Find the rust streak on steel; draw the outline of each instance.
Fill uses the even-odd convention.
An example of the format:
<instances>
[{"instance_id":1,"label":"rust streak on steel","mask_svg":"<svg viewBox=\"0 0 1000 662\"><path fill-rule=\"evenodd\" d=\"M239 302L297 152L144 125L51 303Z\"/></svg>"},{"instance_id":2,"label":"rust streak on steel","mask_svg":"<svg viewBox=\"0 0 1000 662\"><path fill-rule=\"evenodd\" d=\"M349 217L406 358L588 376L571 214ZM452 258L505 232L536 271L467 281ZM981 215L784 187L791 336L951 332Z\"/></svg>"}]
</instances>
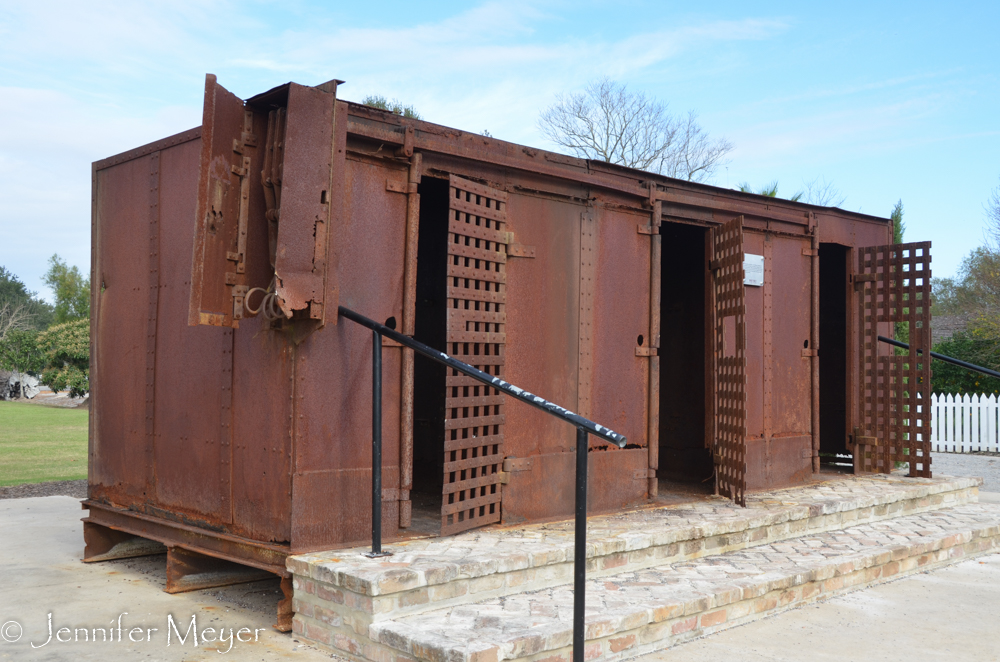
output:
<instances>
[{"instance_id":1,"label":"rust streak on steel","mask_svg":"<svg viewBox=\"0 0 1000 662\"><path fill-rule=\"evenodd\" d=\"M659 230L661 222L662 202L655 199L652 204L651 223L650 278L649 325L649 347L656 352L650 356L649 367L648 408L648 430L647 435L649 476L648 477L648 496L653 497L658 495L658 480L656 474L658 468L659 432L659 362L658 349L660 345L661 260L662 248L662 240ZM656 182L649 182L651 196L656 190Z\"/></svg>"},{"instance_id":2,"label":"rust streak on steel","mask_svg":"<svg viewBox=\"0 0 1000 662\"><path fill-rule=\"evenodd\" d=\"M418 191L421 175L422 158L420 152L411 155L408 175L403 299L402 334L412 337L415 332L417 256L419 229L420 197ZM400 491L399 527L408 528L411 522L411 504L409 493L412 488L414 400L414 354L411 348L404 347L402 352L401 383L402 400L401 408L400 469Z\"/></svg>"},{"instance_id":3,"label":"rust streak on steel","mask_svg":"<svg viewBox=\"0 0 1000 662\"><path fill-rule=\"evenodd\" d=\"M809 212L809 221L811 233L811 313L810 346L812 350L811 363L811 401L812 467L813 473L820 473L820 400L819 317L820 295L819 254L819 243L818 228L814 213Z\"/></svg>"}]
</instances>

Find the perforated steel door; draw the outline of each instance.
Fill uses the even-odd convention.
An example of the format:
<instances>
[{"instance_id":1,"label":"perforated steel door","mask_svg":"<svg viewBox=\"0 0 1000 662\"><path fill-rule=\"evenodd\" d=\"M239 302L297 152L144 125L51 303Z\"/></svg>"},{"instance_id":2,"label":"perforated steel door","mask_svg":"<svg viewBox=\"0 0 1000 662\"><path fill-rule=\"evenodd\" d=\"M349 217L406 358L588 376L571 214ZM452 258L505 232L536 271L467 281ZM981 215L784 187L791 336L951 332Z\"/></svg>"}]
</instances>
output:
<instances>
[{"instance_id":1,"label":"perforated steel door","mask_svg":"<svg viewBox=\"0 0 1000 662\"><path fill-rule=\"evenodd\" d=\"M507 196L504 192L451 175L449 206L447 293L447 353L492 375L503 376L505 330L505 272L507 256L507 235L505 229ZM501 492L499 480L503 459L504 396L495 389L489 388L453 370L449 370L446 379L443 506L441 534L449 534L500 521Z\"/></svg>"},{"instance_id":2,"label":"perforated steel door","mask_svg":"<svg viewBox=\"0 0 1000 662\"><path fill-rule=\"evenodd\" d=\"M890 473L897 462L909 462L909 476L930 477L930 402L931 388L930 277L930 242L859 248L858 271L854 275L859 317L859 342L858 417L853 437L856 469L861 472ZM898 352L878 340L878 335L891 335L892 323L903 322L909 327L909 349Z\"/></svg>"},{"instance_id":3,"label":"perforated steel door","mask_svg":"<svg viewBox=\"0 0 1000 662\"><path fill-rule=\"evenodd\" d=\"M711 230L712 270L714 309L714 342L713 359L715 390L713 455L719 492L741 506L745 506L746 471L746 344L742 216Z\"/></svg>"}]
</instances>

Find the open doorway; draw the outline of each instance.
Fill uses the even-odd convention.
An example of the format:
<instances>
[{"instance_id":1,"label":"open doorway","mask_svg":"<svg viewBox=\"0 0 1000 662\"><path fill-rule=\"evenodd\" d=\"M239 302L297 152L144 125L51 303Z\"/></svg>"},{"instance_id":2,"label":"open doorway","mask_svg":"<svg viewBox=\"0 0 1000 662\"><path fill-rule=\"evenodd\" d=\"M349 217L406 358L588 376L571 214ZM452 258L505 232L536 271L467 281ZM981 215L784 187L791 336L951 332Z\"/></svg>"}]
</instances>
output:
<instances>
[{"instance_id":1,"label":"open doorway","mask_svg":"<svg viewBox=\"0 0 1000 662\"><path fill-rule=\"evenodd\" d=\"M706 446L706 276L707 271L706 254L707 228L677 223L663 223L660 228L662 240L660 321L661 332L659 353L660 359L659 468L660 492L710 492L714 489L712 453Z\"/></svg>"},{"instance_id":2,"label":"open doorway","mask_svg":"<svg viewBox=\"0 0 1000 662\"><path fill-rule=\"evenodd\" d=\"M820 413L820 451L821 465L828 470L852 471L853 461L847 447L848 310L848 263L850 251L849 247L830 243L821 243L819 248L820 276L819 329Z\"/></svg>"},{"instance_id":3,"label":"open doorway","mask_svg":"<svg viewBox=\"0 0 1000 662\"><path fill-rule=\"evenodd\" d=\"M446 370L444 366L416 353L414 364L413 490L411 496L413 503L413 526L430 533L440 530L444 459L445 423ZM439 351L446 351L448 206L449 181L424 177L419 185L420 203L415 322L415 339Z\"/></svg>"}]
</instances>

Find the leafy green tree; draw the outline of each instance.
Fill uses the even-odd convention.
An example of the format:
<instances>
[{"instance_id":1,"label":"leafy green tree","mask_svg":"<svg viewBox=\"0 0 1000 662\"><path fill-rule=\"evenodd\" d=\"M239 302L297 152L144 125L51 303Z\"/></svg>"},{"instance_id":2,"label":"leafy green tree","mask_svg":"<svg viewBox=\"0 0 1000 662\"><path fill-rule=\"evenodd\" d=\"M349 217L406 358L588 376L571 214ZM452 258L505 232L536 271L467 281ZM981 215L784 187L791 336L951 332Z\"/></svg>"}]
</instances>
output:
<instances>
[{"instance_id":1,"label":"leafy green tree","mask_svg":"<svg viewBox=\"0 0 1000 662\"><path fill-rule=\"evenodd\" d=\"M933 361L933 392L957 395L970 394L1000 394L1000 379L991 377L942 361ZM988 338L978 337L971 331L960 331L955 333L948 339L941 342L934 346L935 352L982 366L992 370L1000 371L1000 358L996 351L996 344Z\"/></svg>"},{"instance_id":2,"label":"leafy green tree","mask_svg":"<svg viewBox=\"0 0 1000 662\"><path fill-rule=\"evenodd\" d=\"M37 340L39 333L34 330L13 330L8 332L0 343L0 368L19 373L30 373L37 374L41 372L44 365L44 357L38 345Z\"/></svg>"},{"instance_id":3,"label":"leafy green tree","mask_svg":"<svg viewBox=\"0 0 1000 662\"><path fill-rule=\"evenodd\" d=\"M54 325L37 336L37 345L44 357L44 367L42 371L42 382L50 386L55 391L69 390L71 396L79 396L89 392L90 325L88 318Z\"/></svg>"},{"instance_id":4,"label":"leafy green tree","mask_svg":"<svg viewBox=\"0 0 1000 662\"><path fill-rule=\"evenodd\" d=\"M903 205L900 198L894 206L890 216L893 226L893 244L900 244L904 242L905 224L903 221ZM895 324L894 335L895 339L907 343L909 342L909 325L903 322L898 322ZM903 354L906 350L897 350L897 354Z\"/></svg>"},{"instance_id":5,"label":"leafy green tree","mask_svg":"<svg viewBox=\"0 0 1000 662\"><path fill-rule=\"evenodd\" d=\"M90 299L90 285L89 278L85 278L76 266L69 267L58 255L53 255L49 261L49 269L42 280L53 290L56 301L54 315L56 324L81 319L89 319Z\"/></svg>"},{"instance_id":6,"label":"leafy green tree","mask_svg":"<svg viewBox=\"0 0 1000 662\"><path fill-rule=\"evenodd\" d=\"M767 197L778 198L778 182L775 180L769 184L761 187L755 191L747 181L738 186L739 190L746 193L753 193ZM790 201L800 201L805 193L798 192L789 198Z\"/></svg>"},{"instance_id":7,"label":"leafy green tree","mask_svg":"<svg viewBox=\"0 0 1000 662\"><path fill-rule=\"evenodd\" d=\"M405 105L397 99L388 100L387 98L381 95L369 95L362 100L361 104L388 111L401 116L414 119L421 119L421 116L412 105Z\"/></svg>"},{"instance_id":8,"label":"leafy green tree","mask_svg":"<svg viewBox=\"0 0 1000 662\"><path fill-rule=\"evenodd\" d=\"M936 278L932 280L934 314L967 316L972 317L988 317L1000 314L1000 254L985 246L981 246L970 252L963 260L959 268L957 278Z\"/></svg>"},{"instance_id":9,"label":"leafy green tree","mask_svg":"<svg viewBox=\"0 0 1000 662\"><path fill-rule=\"evenodd\" d=\"M890 216L893 223L893 244L899 244L903 243L903 239L905 232L905 224L903 221L903 205L900 198L894 206Z\"/></svg>"},{"instance_id":10,"label":"leafy green tree","mask_svg":"<svg viewBox=\"0 0 1000 662\"><path fill-rule=\"evenodd\" d=\"M4 336L5 330L15 328L23 330L28 329L42 330L52 323L54 317L53 308L50 304L38 298L36 293L29 291L24 284L12 273L4 267L0 265L0 339Z\"/></svg>"}]
</instances>

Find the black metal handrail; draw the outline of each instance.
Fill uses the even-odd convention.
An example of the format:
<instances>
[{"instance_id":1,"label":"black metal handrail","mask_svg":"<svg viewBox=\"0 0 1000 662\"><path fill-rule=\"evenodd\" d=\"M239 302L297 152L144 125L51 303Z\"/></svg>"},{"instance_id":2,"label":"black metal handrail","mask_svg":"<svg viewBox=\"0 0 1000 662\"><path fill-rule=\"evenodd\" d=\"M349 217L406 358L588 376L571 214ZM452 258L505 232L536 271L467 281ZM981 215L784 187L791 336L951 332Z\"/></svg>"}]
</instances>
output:
<instances>
[{"instance_id":1,"label":"black metal handrail","mask_svg":"<svg viewBox=\"0 0 1000 662\"><path fill-rule=\"evenodd\" d=\"M598 436L622 448L626 445L626 437L562 407L486 373L342 306L338 306L338 314L373 331L372 512L372 551L365 556L373 557L388 556L391 552L383 551L381 545L381 434L382 340L383 336L464 374L488 386L559 418L575 426L577 430L575 495L574 577L573 662L584 662L584 632L586 557L586 508L588 453L588 433Z\"/></svg>"},{"instance_id":2,"label":"black metal handrail","mask_svg":"<svg viewBox=\"0 0 1000 662\"><path fill-rule=\"evenodd\" d=\"M1000 378L1000 372L995 371L967 362L931 351L929 354L934 359L941 360L991 377ZM878 340L884 343L905 349L909 349L909 344L879 335ZM922 355L922 350L918 349L917 353Z\"/></svg>"}]
</instances>

